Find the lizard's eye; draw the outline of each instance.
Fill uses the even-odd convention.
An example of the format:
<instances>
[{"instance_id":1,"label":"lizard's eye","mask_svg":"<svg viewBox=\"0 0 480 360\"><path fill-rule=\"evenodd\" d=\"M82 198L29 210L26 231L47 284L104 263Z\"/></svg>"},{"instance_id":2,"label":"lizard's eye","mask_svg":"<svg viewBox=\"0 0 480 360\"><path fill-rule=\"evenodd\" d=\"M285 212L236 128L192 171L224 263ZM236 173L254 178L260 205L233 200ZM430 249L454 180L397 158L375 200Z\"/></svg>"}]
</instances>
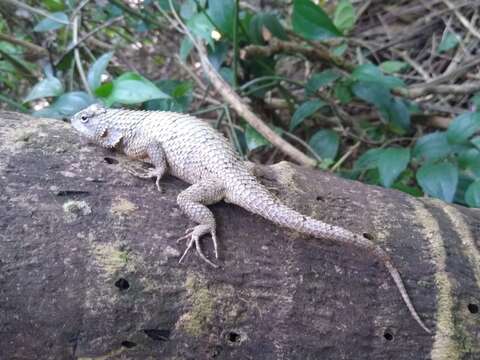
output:
<instances>
[{"instance_id":1,"label":"lizard's eye","mask_svg":"<svg viewBox=\"0 0 480 360\"><path fill-rule=\"evenodd\" d=\"M81 121L83 122L87 122L88 121L88 117L86 115L82 115L81 117Z\"/></svg>"}]
</instances>

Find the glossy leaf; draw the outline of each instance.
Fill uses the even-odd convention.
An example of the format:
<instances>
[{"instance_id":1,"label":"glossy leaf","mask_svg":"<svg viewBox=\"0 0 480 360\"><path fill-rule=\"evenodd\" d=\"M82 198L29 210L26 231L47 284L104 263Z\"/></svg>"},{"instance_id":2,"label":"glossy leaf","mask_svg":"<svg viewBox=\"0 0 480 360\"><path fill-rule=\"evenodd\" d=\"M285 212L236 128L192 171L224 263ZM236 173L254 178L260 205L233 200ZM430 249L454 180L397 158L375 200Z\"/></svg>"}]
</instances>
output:
<instances>
[{"instance_id":1,"label":"glossy leaf","mask_svg":"<svg viewBox=\"0 0 480 360\"><path fill-rule=\"evenodd\" d=\"M337 28L329 17L320 6L317 5L310 0L294 0L293 5L292 23L294 31L306 39L317 40L334 37L342 36L341 31Z\"/></svg>"},{"instance_id":2,"label":"glossy leaf","mask_svg":"<svg viewBox=\"0 0 480 360\"><path fill-rule=\"evenodd\" d=\"M334 19L333 21L335 26L341 31L345 33L352 29L355 23L356 19L355 9L352 4L350 0L340 0L337 5L334 15Z\"/></svg>"},{"instance_id":3,"label":"glossy leaf","mask_svg":"<svg viewBox=\"0 0 480 360\"><path fill-rule=\"evenodd\" d=\"M378 165L380 180L381 184L385 187L391 187L393 183L398 177L407 167L410 160L410 149L400 148L387 148L383 149L379 156Z\"/></svg>"},{"instance_id":4,"label":"glossy leaf","mask_svg":"<svg viewBox=\"0 0 480 360\"><path fill-rule=\"evenodd\" d=\"M392 97L387 87L383 86L380 84L374 82L364 81L360 81L353 85L352 90L353 94L357 97L365 101L374 105L380 109L386 109L389 107L392 100Z\"/></svg>"},{"instance_id":5,"label":"glossy leaf","mask_svg":"<svg viewBox=\"0 0 480 360\"><path fill-rule=\"evenodd\" d=\"M111 93L106 100L107 104L119 103L122 104L136 104L155 99L162 99L170 98L170 96L161 91L156 85L136 73L128 72L113 80L113 88Z\"/></svg>"},{"instance_id":6,"label":"glossy leaf","mask_svg":"<svg viewBox=\"0 0 480 360\"><path fill-rule=\"evenodd\" d=\"M476 148L470 148L460 152L457 157L458 163L459 168L462 169L465 174L471 177L480 179L480 151Z\"/></svg>"},{"instance_id":7,"label":"glossy leaf","mask_svg":"<svg viewBox=\"0 0 480 360\"><path fill-rule=\"evenodd\" d=\"M379 83L364 81L359 81L351 88L356 97L373 104L380 112L384 120L392 124L400 132L406 130L410 127L410 112L403 99L393 97L387 87Z\"/></svg>"},{"instance_id":8,"label":"glossy leaf","mask_svg":"<svg viewBox=\"0 0 480 360\"><path fill-rule=\"evenodd\" d=\"M89 70L87 76L88 85L93 92L101 85L101 78L107 67L110 60L113 55L113 52L108 52L99 57L92 65Z\"/></svg>"},{"instance_id":9,"label":"glossy leaf","mask_svg":"<svg viewBox=\"0 0 480 360\"><path fill-rule=\"evenodd\" d=\"M392 73L398 73L410 67L411 66L407 63L401 61L393 60L389 60L391 61L386 61L380 64L380 68L381 68L383 72L391 74Z\"/></svg>"},{"instance_id":10,"label":"glossy leaf","mask_svg":"<svg viewBox=\"0 0 480 360\"><path fill-rule=\"evenodd\" d=\"M408 108L403 99L394 97L391 102L387 109L380 109L387 114L387 121L393 124L397 127L403 130L409 129L411 121L410 112Z\"/></svg>"},{"instance_id":11,"label":"glossy leaf","mask_svg":"<svg viewBox=\"0 0 480 360\"><path fill-rule=\"evenodd\" d=\"M56 12L64 10L65 6L65 2L62 0L43 0L42 2L43 4L49 11Z\"/></svg>"},{"instance_id":12,"label":"glossy leaf","mask_svg":"<svg viewBox=\"0 0 480 360\"><path fill-rule=\"evenodd\" d=\"M249 151L251 151L259 147L268 145L270 144L268 140L267 140L251 126L247 124L245 131L245 138L247 147Z\"/></svg>"},{"instance_id":13,"label":"glossy leaf","mask_svg":"<svg viewBox=\"0 0 480 360\"><path fill-rule=\"evenodd\" d=\"M480 207L480 180L478 180L470 184L465 193L465 200L468 205L468 206L478 208Z\"/></svg>"},{"instance_id":14,"label":"glossy leaf","mask_svg":"<svg viewBox=\"0 0 480 360\"><path fill-rule=\"evenodd\" d=\"M33 31L38 32L42 32L60 29L61 28L67 25L69 22L68 16L63 12L57 12L49 14L52 17L45 18L38 23L33 29Z\"/></svg>"},{"instance_id":15,"label":"glossy leaf","mask_svg":"<svg viewBox=\"0 0 480 360\"><path fill-rule=\"evenodd\" d=\"M291 119L289 129L291 131L301 124L305 119L313 114L317 111L322 107L326 105L326 103L322 101L317 99L318 100L310 100L305 102L298 107L294 113Z\"/></svg>"},{"instance_id":16,"label":"glossy leaf","mask_svg":"<svg viewBox=\"0 0 480 360\"><path fill-rule=\"evenodd\" d=\"M448 31L443 37L437 49L439 53L445 52L454 48L457 47L460 42L460 36L454 32Z\"/></svg>"},{"instance_id":17,"label":"glossy leaf","mask_svg":"<svg viewBox=\"0 0 480 360\"><path fill-rule=\"evenodd\" d=\"M61 119L62 118L68 118L70 117L79 111L96 102L95 98L91 97L91 96L84 92L78 91L66 93L57 98L55 102L50 106L41 110L34 112L33 115L39 117L48 117Z\"/></svg>"},{"instance_id":18,"label":"glossy leaf","mask_svg":"<svg viewBox=\"0 0 480 360\"><path fill-rule=\"evenodd\" d=\"M452 202L454 197L458 182L459 175L457 167L450 163L445 162L437 164L429 163L422 166L417 172L416 178L418 183L424 192L432 196L443 200L447 202Z\"/></svg>"},{"instance_id":19,"label":"glossy leaf","mask_svg":"<svg viewBox=\"0 0 480 360\"><path fill-rule=\"evenodd\" d=\"M189 36L185 36L182 40L180 46L179 55L182 61L185 62L188 56L193 48L193 44L189 38L187 37Z\"/></svg>"},{"instance_id":20,"label":"glossy leaf","mask_svg":"<svg viewBox=\"0 0 480 360\"><path fill-rule=\"evenodd\" d=\"M305 86L307 94L312 94L316 92L320 88L324 86L328 85L338 79L341 75L332 69L328 69L319 73L315 73L310 77Z\"/></svg>"},{"instance_id":21,"label":"glossy leaf","mask_svg":"<svg viewBox=\"0 0 480 360\"><path fill-rule=\"evenodd\" d=\"M283 40L289 39L285 30L275 14L271 13L261 12L262 13L255 14L250 21L249 26L249 30L250 36L255 44L263 44L265 40L263 34L263 28L268 29L271 34L276 37Z\"/></svg>"},{"instance_id":22,"label":"glossy leaf","mask_svg":"<svg viewBox=\"0 0 480 360\"><path fill-rule=\"evenodd\" d=\"M423 136L418 139L414 147L413 152L413 156L418 159L424 161L429 161L439 159L444 157L448 155L452 152L452 148L447 139L447 134L444 132L435 132Z\"/></svg>"},{"instance_id":23,"label":"glossy leaf","mask_svg":"<svg viewBox=\"0 0 480 360\"><path fill-rule=\"evenodd\" d=\"M368 63L357 66L352 73L353 78L365 82L371 82L383 85L384 86L389 89L392 89L396 87L405 87L405 83L401 79L391 76L385 76L378 66Z\"/></svg>"},{"instance_id":24,"label":"glossy leaf","mask_svg":"<svg viewBox=\"0 0 480 360\"><path fill-rule=\"evenodd\" d=\"M32 88L27 96L23 101L26 102L41 98L47 97L58 96L62 94L64 90L63 86L59 79L51 75L45 78L38 83Z\"/></svg>"},{"instance_id":25,"label":"glossy leaf","mask_svg":"<svg viewBox=\"0 0 480 360\"><path fill-rule=\"evenodd\" d=\"M380 156L383 150L379 148L373 148L368 150L359 157L356 161L354 165L354 170L362 170L360 171L377 168L380 158Z\"/></svg>"},{"instance_id":26,"label":"glossy leaf","mask_svg":"<svg viewBox=\"0 0 480 360\"><path fill-rule=\"evenodd\" d=\"M214 26L208 18L205 13L201 12L203 13L198 13L193 16L188 20L186 24L189 30L195 35L207 41L211 45L213 45L212 33L215 28Z\"/></svg>"},{"instance_id":27,"label":"glossy leaf","mask_svg":"<svg viewBox=\"0 0 480 360\"><path fill-rule=\"evenodd\" d=\"M319 130L313 135L309 141L309 144L316 153L323 159L335 159L337 155L339 147L340 141L340 137L335 131L326 129L328 130Z\"/></svg>"},{"instance_id":28,"label":"glossy leaf","mask_svg":"<svg viewBox=\"0 0 480 360\"><path fill-rule=\"evenodd\" d=\"M455 118L449 126L447 130L447 138L449 142L453 144L458 143L463 143L467 142L470 137L476 132L480 129L480 113L474 112L467 112L462 114Z\"/></svg>"},{"instance_id":29,"label":"glossy leaf","mask_svg":"<svg viewBox=\"0 0 480 360\"><path fill-rule=\"evenodd\" d=\"M234 15L234 11L235 7L234 0L208 0L208 14L210 18L221 33L232 35L233 31Z\"/></svg>"}]
</instances>

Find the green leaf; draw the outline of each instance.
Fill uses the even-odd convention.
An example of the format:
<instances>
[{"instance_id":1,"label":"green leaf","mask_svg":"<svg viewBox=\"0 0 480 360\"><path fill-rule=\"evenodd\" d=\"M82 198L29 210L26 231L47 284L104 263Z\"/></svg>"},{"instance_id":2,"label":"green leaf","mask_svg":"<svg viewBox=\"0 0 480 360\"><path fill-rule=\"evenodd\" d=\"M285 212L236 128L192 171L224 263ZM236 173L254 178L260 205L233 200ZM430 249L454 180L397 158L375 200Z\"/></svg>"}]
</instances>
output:
<instances>
[{"instance_id":1,"label":"green leaf","mask_svg":"<svg viewBox=\"0 0 480 360\"><path fill-rule=\"evenodd\" d=\"M477 92L471 99L471 101L475 107L476 109L474 110L479 111L480 111L480 92Z\"/></svg>"},{"instance_id":2,"label":"green leaf","mask_svg":"<svg viewBox=\"0 0 480 360\"><path fill-rule=\"evenodd\" d=\"M181 17L185 20L189 19L197 13L197 6L194 0L187 0L181 4L180 9L180 13ZM168 0L166 0L166 8L163 10L170 11L171 11L170 5ZM172 4L175 4L174 0L173 2L172 0Z\"/></svg>"},{"instance_id":3,"label":"green leaf","mask_svg":"<svg viewBox=\"0 0 480 360\"><path fill-rule=\"evenodd\" d=\"M336 8L334 15L334 24L338 29L344 33L352 29L355 23L356 19L355 9L349 0L340 0Z\"/></svg>"},{"instance_id":4,"label":"green leaf","mask_svg":"<svg viewBox=\"0 0 480 360\"><path fill-rule=\"evenodd\" d=\"M356 161L354 165L354 170L358 170L362 171L377 168L383 149L379 148L373 148L368 150L359 157Z\"/></svg>"},{"instance_id":5,"label":"green leaf","mask_svg":"<svg viewBox=\"0 0 480 360\"><path fill-rule=\"evenodd\" d=\"M305 102L298 107L294 113L291 119L289 129L291 131L301 124L307 117L313 114L317 111L322 107L326 105L326 103L322 101L317 99L318 100L310 100Z\"/></svg>"},{"instance_id":6,"label":"green leaf","mask_svg":"<svg viewBox=\"0 0 480 360\"><path fill-rule=\"evenodd\" d=\"M58 96L62 94L64 90L63 86L59 79L51 75L45 78L35 85L24 100L24 102L28 102L37 99L47 97Z\"/></svg>"},{"instance_id":7,"label":"green leaf","mask_svg":"<svg viewBox=\"0 0 480 360\"><path fill-rule=\"evenodd\" d=\"M107 104L119 103L122 104L136 104L144 102L148 100L157 99L162 99L170 98L170 96L161 91L156 85L136 73L128 72L123 74L112 82L113 86L112 92L106 100Z\"/></svg>"},{"instance_id":8,"label":"green leaf","mask_svg":"<svg viewBox=\"0 0 480 360\"><path fill-rule=\"evenodd\" d=\"M319 88L327 85L333 82L338 79L341 75L333 70L329 69L318 73L313 74L306 83L305 88L307 95L314 94Z\"/></svg>"},{"instance_id":9,"label":"green leaf","mask_svg":"<svg viewBox=\"0 0 480 360\"><path fill-rule=\"evenodd\" d=\"M443 200L447 202L452 202L457 187L459 175L458 168L450 163L445 162L437 164L429 163L422 166L417 172L416 178L423 191L432 196Z\"/></svg>"},{"instance_id":10,"label":"green leaf","mask_svg":"<svg viewBox=\"0 0 480 360\"><path fill-rule=\"evenodd\" d=\"M61 28L68 24L69 22L68 16L63 12L54 12L56 13L51 13L49 18L45 18L38 23L33 29L33 31L38 32L43 32L52 30L56 30Z\"/></svg>"},{"instance_id":11,"label":"green leaf","mask_svg":"<svg viewBox=\"0 0 480 360\"><path fill-rule=\"evenodd\" d=\"M334 37L342 36L341 31L337 29L333 22L320 6L316 5L310 0L294 0L293 5L292 23L294 32L302 36L307 39L316 40L324 39Z\"/></svg>"},{"instance_id":12,"label":"green leaf","mask_svg":"<svg viewBox=\"0 0 480 360\"><path fill-rule=\"evenodd\" d=\"M339 57L343 56L348 47L347 43L343 43L343 44L337 46L332 49L332 54L338 57Z\"/></svg>"},{"instance_id":13,"label":"green leaf","mask_svg":"<svg viewBox=\"0 0 480 360\"><path fill-rule=\"evenodd\" d=\"M263 146L270 145L269 141L267 140L251 126L247 124L246 128L245 133L246 144L249 151L251 151L259 147Z\"/></svg>"},{"instance_id":14,"label":"green leaf","mask_svg":"<svg viewBox=\"0 0 480 360\"><path fill-rule=\"evenodd\" d=\"M371 82L383 85L384 86L389 89L392 89L398 87L405 87L405 83L401 79L391 76L385 76L382 72L379 67L369 63L357 66L352 73L353 78L360 81L365 82Z\"/></svg>"},{"instance_id":15,"label":"green leaf","mask_svg":"<svg viewBox=\"0 0 480 360\"><path fill-rule=\"evenodd\" d=\"M288 36L282 24L280 23L278 15L277 15L273 13L265 13L263 16L262 22L265 27L272 33L272 35L282 40L288 40Z\"/></svg>"},{"instance_id":16,"label":"green leaf","mask_svg":"<svg viewBox=\"0 0 480 360\"><path fill-rule=\"evenodd\" d=\"M465 195L465 200L469 207L473 207L477 208L480 207L480 180L478 180L474 182L470 184L470 185L467 189Z\"/></svg>"},{"instance_id":17,"label":"green leaf","mask_svg":"<svg viewBox=\"0 0 480 360\"><path fill-rule=\"evenodd\" d=\"M33 115L39 117L45 117L56 118L61 119L70 117L79 111L96 102L96 100L85 92L77 91L66 93L57 98L55 102L50 106L41 110L34 112Z\"/></svg>"},{"instance_id":18,"label":"green leaf","mask_svg":"<svg viewBox=\"0 0 480 360\"><path fill-rule=\"evenodd\" d=\"M410 160L410 149L398 148L387 148L383 149L379 156L378 165L379 173L380 177L380 181L383 186L387 188L391 187L393 183L398 177L407 167Z\"/></svg>"},{"instance_id":19,"label":"green leaf","mask_svg":"<svg viewBox=\"0 0 480 360\"><path fill-rule=\"evenodd\" d=\"M480 178L480 151L475 148L469 148L459 153L457 158L458 162L458 166L462 169L465 174L471 177L476 178Z\"/></svg>"},{"instance_id":20,"label":"green leaf","mask_svg":"<svg viewBox=\"0 0 480 360\"><path fill-rule=\"evenodd\" d=\"M212 30L216 30L214 26L205 14L204 12L196 14L188 20L186 24L189 30L195 35L206 41L209 45L213 46Z\"/></svg>"},{"instance_id":21,"label":"green leaf","mask_svg":"<svg viewBox=\"0 0 480 360\"><path fill-rule=\"evenodd\" d=\"M208 13L214 24L218 29L221 33L226 34L232 36L233 32L234 14L235 8L234 0L208 0Z\"/></svg>"},{"instance_id":22,"label":"green leaf","mask_svg":"<svg viewBox=\"0 0 480 360\"><path fill-rule=\"evenodd\" d=\"M250 36L255 44L263 44L264 42L262 31L264 27L270 31L272 35L282 40L287 40L288 38L287 34L282 25L278 20L278 16L272 13L261 12L254 15L250 21L249 26L249 32Z\"/></svg>"},{"instance_id":23,"label":"green leaf","mask_svg":"<svg viewBox=\"0 0 480 360\"><path fill-rule=\"evenodd\" d=\"M480 113L474 112L467 112L460 115L453 120L449 126L447 130L447 138L450 143L455 144L463 143L467 142L470 137L480 129Z\"/></svg>"},{"instance_id":24,"label":"green leaf","mask_svg":"<svg viewBox=\"0 0 480 360\"><path fill-rule=\"evenodd\" d=\"M323 159L334 159L337 155L339 147L340 140L339 136L335 131L331 130L319 130L309 139L309 144L316 153Z\"/></svg>"},{"instance_id":25,"label":"green leaf","mask_svg":"<svg viewBox=\"0 0 480 360\"><path fill-rule=\"evenodd\" d=\"M400 61L392 60L390 61L386 61L380 64L380 68L381 68L383 72L391 74L392 73L398 73L410 67L411 66L407 63Z\"/></svg>"},{"instance_id":26,"label":"green leaf","mask_svg":"<svg viewBox=\"0 0 480 360\"><path fill-rule=\"evenodd\" d=\"M437 49L437 52L440 53L445 52L454 48L457 47L461 39L460 36L453 32L449 31L443 36L443 37Z\"/></svg>"},{"instance_id":27,"label":"green leaf","mask_svg":"<svg viewBox=\"0 0 480 360\"><path fill-rule=\"evenodd\" d=\"M413 150L413 157L414 157L422 161L430 161L440 159L445 157L449 155L453 150L447 139L447 135L446 132L435 132L423 136L418 139Z\"/></svg>"},{"instance_id":28,"label":"green leaf","mask_svg":"<svg viewBox=\"0 0 480 360\"><path fill-rule=\"evenodd\" d=\"M473 137L470 141L470 143L474 145L477 149L480 149L480 136L477 136Z\"/></svg>"},{"instance_id":29,"label":"green leaf","mask_svg":"<svg viewBox=\"0 0 480 360\"><path fill-rule=\"evenodd\" d=\"M181 42L180 46L179 55L182 61L185 62L188 56L193 48L193 44L188 36L184 36L184 37Z\"/></svg>"},{"instance_id":30,"label":"green leaf","mask_svg":"<svg viewBox=\"0 0 480 360\"><path fill-rule=\"evenodd\" d=\"M350 81L346 80L347 81L341 81L337 82L334 86L334 93L336 98L339 99L342 104L347 104L352 100L353 96L351 87L352 85Z\"/></svg>"},{"instance_id":31,"label":"green leaf","mask_svg":"<svg viewBox=\"0 0 480 360\"><path fill-rule=\"evenodd\" d=\"M380 84L374 82L360 81L353 85L352 90L353 94L357 97L365 101L374 105L380 109L388 109L392 101L392 97L388 89Z\"/></svg>"},{"instance_id":32,"label":"green leaf","mask_svg":"<svg viewBox=\"0 0 480 360\"><path fill-rule=\"evenodd\" d=\"M192 99L192 84L189 82L184 82L177 80L162 80L155 83L162 92L172 97L167 99L155 99L146 101L144 105L146 110L164 111L187 112Z\"/></svg>"},{"instance_id":33,"label":"green leaf","mask_svg":"<svg viewBox=\"0 0 480 360\"><path fill-rule=\"evenodd\" d=\"M92 65L89 69L87 76L88 85L93 92L101 85L101 77L105 71L110 60L113 55L113 52L108 52L99 57Z\"/></svg>"},{"instance_id":34,"label":"green leaf","mask_svg":"<svg viewBox=\"0 0 480 360\"><path fill-rule=\"evenodd\" d=\"M108 82L99 86L94 92L96 96L102 98L106 98L112 93L113 89L113 84L112 82Z\"/></svg>"},{"instance_id":35,"label":"green leaf","mask_svg":"<svg viewBox=\"0 0 480 360\"><path fill-rule=\"evenodd\" d=\"M387 87L380 83L365 81L358 81L352 88L353 93L359 98L374 105L378 109L385 120L386 121L392 124L398 129L402 131L408 129L410 125L410 113L408 107L402 99L393 97Z\"/></svg>"},{"instance_id":36,"label":"green leaf","mask_svg":"<svg viewBox=\"0 0 480 360\"><path fill-rule=\"evenodd\" d=\"M408 108L403 99L395 97L396 98L392 98L391 104L386 109L382 109L388 115L387 120L393 124L400 129L405 130L409 129L410 125L410 112Z\"/></svg>"},{"instance_id":37,"label":"green leaf","mask_svg":"<svg viewBox=\"0 0 480 360\"><path fill-rule=\"evenodd\" d=\"M65 6L65 2L62 0L43 0L42 2L45 7L50 11L56 12L54 11L60 11L64 10Z\"/></svg>"}]
</instances>

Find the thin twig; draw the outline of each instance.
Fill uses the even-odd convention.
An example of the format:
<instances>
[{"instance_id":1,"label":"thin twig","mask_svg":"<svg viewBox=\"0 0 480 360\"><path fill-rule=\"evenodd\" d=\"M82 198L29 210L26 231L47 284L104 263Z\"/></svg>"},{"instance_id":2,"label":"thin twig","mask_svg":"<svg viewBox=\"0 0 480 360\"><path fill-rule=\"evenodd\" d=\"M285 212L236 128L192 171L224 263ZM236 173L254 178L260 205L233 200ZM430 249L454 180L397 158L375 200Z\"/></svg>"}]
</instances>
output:
<instances>
[{"instance_id":1,"label":"thin twig","mask_svg":"<svg viewBox=\"0 0 480 360\"><path fill-rule=\"evenodd\" d=\"M330 168L330 172L335 172L351 155L360 145L361 143L361 141L359 141L352 146L351 146L343 156Z\"/></svg>"},{"instance_id":2,"label":"thin twig","mask_svg":"<svg viewBox=\"0 0 480 360\"><path fill-rule=\"evenodd\" d=\"M93 95L87 81L83 67L81 63L80 54L78 48L75 47L74 52L74 57L77 69L79 73L80 78L83 84L83 86L89 95ZM72 24L72 32L73 42L76 43L78 42L78 31L79 21L79 17L78 15L73 19Z\"/></svg>"}]
</instances>

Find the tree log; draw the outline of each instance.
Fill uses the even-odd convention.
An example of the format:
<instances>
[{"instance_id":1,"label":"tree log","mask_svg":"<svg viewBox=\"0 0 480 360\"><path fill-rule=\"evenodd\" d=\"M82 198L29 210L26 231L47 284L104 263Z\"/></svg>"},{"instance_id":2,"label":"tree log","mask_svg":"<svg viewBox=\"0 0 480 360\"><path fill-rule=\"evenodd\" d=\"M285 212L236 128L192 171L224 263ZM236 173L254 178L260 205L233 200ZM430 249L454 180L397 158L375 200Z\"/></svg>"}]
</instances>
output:
<instances>
[{"instance_id":1,"label":"tree log","mask_svg":"<svg viewBox=\"0 0 480 360\"><path fill-rule=\"evenodd\" d=\"M176 206L176 195L187 185L171 176L162 180L164 193L158 192L152 181L137 179L124 170L129 162L121 155L81 143L68 124L57 120L41 119L10 112L0 112L0 359L322 359L480 359L480 257L479 252L480 212L431 199L411 197L401 192L370 186L285 162L263 168L262 180L287 204L305 214L362 233L367 233L391 255L405 282L408 291L421 317L433 331L432 336L425 333L411 317L386 269L368 253L281 228L234 205L221 203L211 207L218 221L221 269L214 270L192 252L181 265L177 261L186 244L174 242L191 224ZM203 243L208 256L213 259L210 238L204 238Z\"/></svg>"}]
</instances>

